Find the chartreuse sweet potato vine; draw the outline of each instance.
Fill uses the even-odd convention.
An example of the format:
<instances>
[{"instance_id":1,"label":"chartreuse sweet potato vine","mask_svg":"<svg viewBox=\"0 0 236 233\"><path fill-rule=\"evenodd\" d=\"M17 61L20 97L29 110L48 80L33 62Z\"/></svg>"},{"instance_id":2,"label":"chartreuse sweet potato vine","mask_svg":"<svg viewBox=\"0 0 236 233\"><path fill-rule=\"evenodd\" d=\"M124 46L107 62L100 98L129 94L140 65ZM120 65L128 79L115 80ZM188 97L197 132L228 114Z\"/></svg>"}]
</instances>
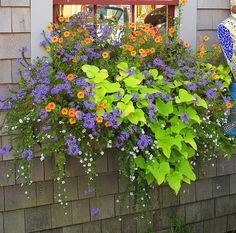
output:
<instances>
[{"instance_id":1,"label":"chartreuse sweet potato vine","mask_svg":"<svg viewBox=\"0 0 236 233\"><path fill-rule=\"evenodd\" d=\"M35 144L40 146L42 161L54 155L57 166L55 178L61 185L60 201L63 205L65 199L62 195L66 175L65 167L67 155L79 158L92 182L96 175L96 169L95 162L98 157L103 155L106 148L117 148L121 151L119 156L121 172L135 189L134 195L136 203L145 208L149 199L148 190L155 182L159 185L166 183L178 194L183 182L189 184L196 179L193 167L196 158L208 159L214 157L219 153L230 155L235 144L234 140L226 136L222 129L222 125L225 121L224 112L231 100L228 96L228 88L231 81L228 68L213 65L208 63L209 57L219 54L218 48L211 52L205 53L205 44L201 44L200 51L193 52L187 43L179 39L174 27L170 28L167 35L161 35L156 28L146 25L132 23L123 27L107 24L93 25L87 16L79 14L66 21L60 16L61 24L53 24L49 26L50 32L46 33L42 46L49 52L50 60L46 58L35 60L33 64L28 64L26 59L18 61L24 66L20 71L21 78L18 89L10 89L11 96L7 98L2 98L1 107L7 110L6 126L13 140L11 145L5 145L0 152L4 156L12 150L17 161L20 165L17 171L18 176L24 178L24 184L31 185L31 179L32 161ZM14 140L17 146L13 148Z\"/></svg>"}]
</instances>

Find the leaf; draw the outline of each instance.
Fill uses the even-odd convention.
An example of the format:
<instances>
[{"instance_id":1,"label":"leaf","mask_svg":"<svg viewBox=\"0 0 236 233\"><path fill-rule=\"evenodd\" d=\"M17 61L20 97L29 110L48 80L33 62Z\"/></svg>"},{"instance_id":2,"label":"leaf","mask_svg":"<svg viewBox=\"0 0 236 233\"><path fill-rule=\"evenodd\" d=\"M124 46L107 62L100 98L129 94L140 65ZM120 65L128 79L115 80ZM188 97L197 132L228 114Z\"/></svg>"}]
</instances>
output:
<instances>
[{"instance_id":1,"label":"leaf","mask_svg":"<svg viewBox=\"0 0 236 233\"><path fill-rule=\"evenodd\" d=\"M179 95L180 96L176 97L176 103L190 102L195 100L194 96L187 91L183 89L180 89L179 91Z\"/></svg>"},{"instance_id":2,"label":"leaf","mask_svg":"<svg viewBox=\"0 0 236 233\"><path fill-rule=\"evenodd\" d=\"M171 127L171 131L174 133L179 134L182 130L186 128L187 126L183 121L178 118L179 117L174 116L170 121L172 126Z\"/></svg>"},{"instance_id":3,"label":"leaf","mask_svg":"<svg viewBox=\"0 0 236 233\"><path fill-rule=\"evenodd\" d=\"M172 141L171 142L172 138L173 137L168 136L164 136L164 137L158 139L158 145L162 150L164 154L167 158L170 158L171 153Z\"/></svg>"},{"instance_id":4,"label":"leaf","mask_svg":"<svg viewBox=\"0 0 236 233\"><path fill-rule=\"evenodd\" d=\"M95 90L96 94L95 99L96 103L100 102L105 96L107 92L107 89L101 86L99 88L98 86Z\"/></svg>"},{"instance_id":5,"label":"leaf","mask_svg":"<svg viewBox=\"0 0 236 233\"><path fill-rule=\"evenodd\" d=\"M132 95L126 94L122 99L122 101L126 104L132 99Z\"/></svg>"},{"instance_id":6,"label":"leaf","mask_svg":"<svg viewBox=\"0 0 236 233\"><path fill-rule=\"evenodd\" d=\"M150 173L148 173L147 175L146 173L146 178L148 185L152 184L154 180L154 176Z\"/></svg>"},{"instance_id":7,"label":"leaf","mask_svg":"<svg viewBox=\"0 0 236 233\"><path fill-rule=\"evenodd\" d=\"M125 117L129 115L130 115L130 114L135 112L135 109L132 102L130 101L126 106L124 103L120 102L117 104L117 108L118 107L125 112L123 114L122 116Z\"/></svg>"},{"instance_id":8,"label":"leaf","mask_svg":"<svg viewBox=\"0 0 236 233\"><path fill-rule=\"evenodd\" d=\"M138 85L143 81L132 76L129 77L124 80L125 85L128 87L134 88L139 86Z\"/></svg>"},{"instance_id":9,"label":"leaf","mask_svg":"<svg viewBox=\"0 0 236 233\"><path fill-rule=\"evenodd\" d=\"M192 133L188 132L185 137L184 140L185 142L189 144L197 151L197 145L194 139L194 135Z\"/></svg>"},{"instance_id":10,"label":"leaf","mask_svg":"<svg viewBox=\"0 0 236 233\"><path fill-rule=\"evenodd\" d=\"M108 72L106 70L102 70L104 71L101 71L95 74L95 78L93 80L94 83L101 83L102 82L109 77Z\"/></svg>"},{"instance_id":11,"label":"leaf","mask_svg":"<svg viewBox=\"0 0 236 233\"><path fill-rule=\"evenodd\" d=\"M120 87L120 84L118 82L112 83L107 80L104 80L102 84L103 84L103 86L107 89L107 93L113 93L118 91Z\"/></svg>"},{"instance_id":12,"label":"leaf","mask_svg":"<svg viewBox=\"0 0 236 233\"><path fill-rule=\"evenodd\" d=\"M198 96L194 97L198 99L196 100L198 100L196 105L200 107L204 107L206 110L208 108L207 104L205 100Z\"/></svg>"},{"instance_id":13,"label":"leaf","mask_svg":"<svg viewBox=\"0 0 236 233\"><path fill-rule=\"evenodd\" d=\"M152 173L156 180L158 184L159 185L160 185L166 180L166 176L170 171L170 167L168 162L167 162L164 161L159 164L156 162L157 163L153 163L153 166Z\"/></svg>"},{"instance_id":14,"label":"leaf","mask_svg":"<svg viewBox=\"0 0 236 233\"><path fill-rule=\"evenodd\" d=\"M151 69L150 68L149 73L154 79L156 79L159 73L157 69Z\"/></svg>"},{"instance_id":15,"label":"leaf","mask_svg":"<svg viewBox=\"0 0 236 233\"><path fill-rule=\"evenodd\" d=\"M91 65L83 65L81 69L82 69L83 72L85 72L88 78L94 78L99 71L99 68L95 66Z\"/></svg>"},{"instance_id":16,"label":"leaf","mask_svg":"<svg viewBox=\"0 0 236 233\"><path fill-rule=\"evenodd\" d=\"M190 179L190 180L194 181L196 180L196 176L194 172L193 173L193 169L188 160L181 160L178 166L177 167L178 171L183 175Z\"/></svg>"},{"instance_id":17,"label":"leaf","mask_svg":"<svg viewBox=\"0 0 236 233\"><path fill-rule=\"evenodd\" d=\"M128 117L129 121L133 124L137 125L139 121L140 122L146 123L146 119L144 113L142 109L136 109L133 114L132 112Z\"/></svg>"},{"instance_id":18,"label":"leaf","mask_svg":"<svg viewBox=\"0 0 236 233\"><path fill-rule=\"evenodd\" d=\"M181 173L178 172L178 171L174 171L170 173L167 176L167 181L170 187L175 191L176 195L178 194L181 187L181 182L183 177L182 177Z\"/></svg>"},{"instance_id":19,"label":"leaf","mask_svg":"<svg viewBox=\"0 0 236 233\"><path fill-rule=\"evenodd\" d=\"M159 98L156 102L156 107L157 105L158 111L159 113L165 116L169 116L169 114L173 113L173 102L171 101L167 103L165 103L160 99Z\"/></svg>"},{"instance_id":20,"label":"leaf","mask_svg":"<svg viewBox=\"0 0 236 233\"><path fill-rule=\"evenodd\" d=\"M200 124L201 122L201 120L195 109L193 107L189 107L187 110L187 112L192 120L193 120Z\"/></svg>"},{"instance_id":21,"label":"leaf","mask_svg":"<svg viewBox=\"0 0 236 233\"><path fill-rule=\"evenodd\" d=\"M146 169L146 161L145 160L142 156L138 156L135 160L135 162L138 167L142 169Z\"/></svg>"},{"instance_id":22,"label":"leaf","mask_svg":"<svg viewBox=\"0 0 236 233\"><path fill-rule=\"evenodd\" d=\"M127 63L126 62L122 62L118 64L117 67L119 69L126 72L128 68L129 68Z\"/></svg>"}]
</instances>

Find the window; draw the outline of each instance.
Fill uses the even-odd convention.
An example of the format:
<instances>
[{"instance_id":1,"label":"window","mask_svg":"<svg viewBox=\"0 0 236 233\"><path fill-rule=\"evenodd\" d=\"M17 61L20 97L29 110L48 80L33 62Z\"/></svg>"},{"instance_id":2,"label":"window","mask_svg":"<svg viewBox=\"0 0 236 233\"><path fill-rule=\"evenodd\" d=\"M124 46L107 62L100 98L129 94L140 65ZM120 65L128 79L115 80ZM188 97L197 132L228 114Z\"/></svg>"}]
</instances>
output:
<instances>
[{"instance_id":1,"label":"window","mask_svg":"<svg viewBox=\"0 0 236 233\"><path fill-rule=\"evenodd\" d=\"M178 5L179 0L53 0L54 8L53 12L54 16L54 21L57 21L58 17L64 15L62 16L68 17L79 12L85 12L92 16L96 16L98 18L106 20L116 20L120 24L124 24L131 21L136 21L148 23L152 24L154 26L161 25L165 24L168 25L170 19L174 17L175 11L175 6Z\"/></svg>"}]
</instances>

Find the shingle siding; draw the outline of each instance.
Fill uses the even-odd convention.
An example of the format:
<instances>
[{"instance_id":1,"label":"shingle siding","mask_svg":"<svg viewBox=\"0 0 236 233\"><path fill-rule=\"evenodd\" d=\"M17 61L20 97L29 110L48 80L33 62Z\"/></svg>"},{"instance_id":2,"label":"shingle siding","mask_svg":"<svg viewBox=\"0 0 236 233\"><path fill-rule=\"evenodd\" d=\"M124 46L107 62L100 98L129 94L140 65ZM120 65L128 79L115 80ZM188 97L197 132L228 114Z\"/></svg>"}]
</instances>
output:
<instances>
[{"instance_id":1,"label":"shingle siding","mask_svg":"<svg viewBox=\"0 0 236 233\"><path fill-rule=\"evenodd\" d=\"M213 43L217 43L217 36L216 31L217 25L225 19L230 15L230 10L229 12L230 7L229 0L198 0L198 5L197 26L197 44L199 44L202 40L203 36L206 35L206 34L210 36L212 40L210 41Z\"/></svg>"}]
</instances>

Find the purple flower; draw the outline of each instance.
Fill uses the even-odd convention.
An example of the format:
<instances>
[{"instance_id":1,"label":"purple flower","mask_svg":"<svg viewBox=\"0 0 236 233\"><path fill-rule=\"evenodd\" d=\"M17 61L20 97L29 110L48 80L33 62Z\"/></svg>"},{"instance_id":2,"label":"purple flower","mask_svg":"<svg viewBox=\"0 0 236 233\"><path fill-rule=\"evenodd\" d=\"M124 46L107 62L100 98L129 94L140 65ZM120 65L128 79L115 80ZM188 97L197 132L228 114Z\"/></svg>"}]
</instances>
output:
<instances>
[{"instance_id":1,"label":"purple flower","mask_svg":"<svg viewBox=\"0 0 236 233\"><path fill-rule=\"evenodd\" d=\"M185 122L185 124L189 124L190 118L189 114L185 112L183 113L182 113L181 117L180 115L181 120Z\"/></svg>"},{"instance_id":2,"label":"purple flower","mask_svg":"<svg viewBox=\"0 0 236 233\"><path fill-rule=\"evenodd\" d=\"M39 117L41 120L45 120L48 116L48 114L45 109L41 109L39 113Z\"/></svg>"},{"instance_id":3,"label":"purple flower","mask_svg":"<svg viewBox=\"0 0 236 233\"><path fill-rule=\"evenodd\" d=\"M85 128L92 129L95 127L95 117L93 117L90 113L86 113L88 114L85 114L84 119L84 124L83 125Z\"/></svg>"},{"instance_id":4,"label":"purple flower","mask_svg":"<svg viewBox=\"0 0 236 233\"><path fill-rule=\"evenodd\" d=\"M152 140L150 136L144 135L142 135L137 143L138 146L140 150L142 150L146 149L153 140Z\"/></svg>"},{"instance_id":5,"label":"purple flower","mask_svg":"<svg viewBox=\"0 0 236 233\"><path fill-rule=\"evenodd\" d=\"M194 83L188 83L185 85L187 89L191 91L195 91L197 89L197 85Z\"/></svg>"},{"instance_id":6,"label":"purple flower","mask_svg":"<svg viewBox=\"0 0 236 233\"><path fill-rule=\"evenodd\" d=\"M84 106L88 109L94 109L95 107L95 102L90 102L86 100L85 102L84 100Z\"/></svg>"},{"instance_id":7,"label":"purple flower","mask_svg":"<svg viewBox=\"0 0 236 233\"><path fill-rule=\"evenodd\" d=\"M85 190L84 191L85 196L86 195L90 195L94 193L95 191L95 189L93 188L89 188Z\"/></svg>"},{"instance_id":8,"label":"purple flower","mask_svg":"<svg viewBox=\"0 0 236 233\"><path fill-rule=\"evenodd\" d=\"M9 154L11 150L11 149L10 145L7 144L5 145L1 148L0 149L0 155L5 156Z\"/></svg>"},{"instance_id":9,"label":"purple flower","mask_svg":"<svg viewBox=\"0 0 236 233\"><path fill-rule=\"evenodd\" d=\"M217 94L215 90L211 89L207 91L206 94L207 98L209 99L213 99L217 98Z\"/></svg>"},{"instance_id":10,"label":"purple flower","mask_svg":"<svg viewBox=\"0 0 236 233\"><path fill-rule=\"evenodd\" d=\"M33 156L33 151L29 149L25 150L21 153L20 158L27 158L28 161L32 160Z\"/></svg>"},{"instance_id":11,"label":"purple flower","mask_svg":"<svg viewBox=\"0 0 236 233\"><path fill-rule=\"evenodd\" d=\"M69 134L66 140L67 150L67 151L69 155L76 156L81 155L82 153L79 149L78 145L77 144L76 137L74 135L70 134L70 136Z\"/></svg>"},{"instance_id":12,"label":"purple flower","mask_svg":"<svg viewBox=\"0 0 236 233\"><path fill-rule=\"evenodd\" d=\"M113 129L117 129L121 123L120 120L114 117L112 117L109 121L110 124Z\"/></svg>"},{"instance_id":13,"label":"purple flower","mask_svg":"<svg viewBox=\"0 0 236 233\"><path fill-rule=\"evenodd\" d=\"M133 76L136 72L136 69L127 69L127 71L126 71L129 76Z\"/></svg>"},{"instance_id":14,"label":"purple flower","mask_svg":"<svg viewBox=\"0 0 236 233\"><path fill-rule=\"evenodd\" d=\"M102 215L102 212L100 208L95 208L91 209L91 216L93 217L97 217Z\"/></svg>"}]
</instances>

